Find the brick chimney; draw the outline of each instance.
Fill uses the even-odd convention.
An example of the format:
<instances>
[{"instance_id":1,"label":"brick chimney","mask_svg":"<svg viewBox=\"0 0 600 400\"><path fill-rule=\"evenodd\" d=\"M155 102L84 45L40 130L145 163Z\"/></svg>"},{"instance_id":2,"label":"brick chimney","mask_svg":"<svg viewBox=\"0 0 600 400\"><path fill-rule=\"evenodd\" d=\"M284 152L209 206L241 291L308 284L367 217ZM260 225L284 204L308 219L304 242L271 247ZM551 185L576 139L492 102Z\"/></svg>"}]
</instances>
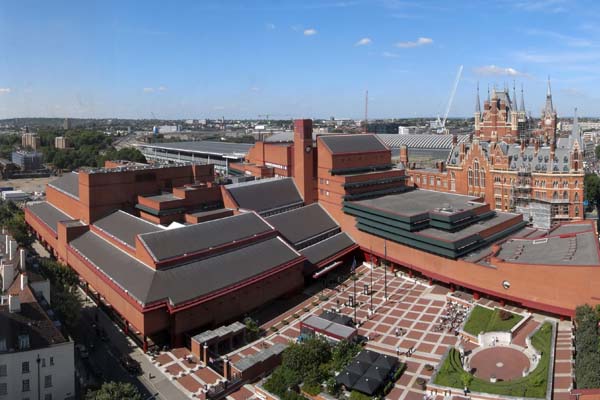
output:
<instances>
[{"instance_id":1,"label":"brick chimney","mask_svg":"<svg viewBox=\"0 0 600 400\"><path fill-rule=\"evenodd\" d=\"M404 163L407 167L408 165L409 160L408 157L408 149L407 145L401 145L400 150L400 162Z\"/></svg>"}]
</instances>

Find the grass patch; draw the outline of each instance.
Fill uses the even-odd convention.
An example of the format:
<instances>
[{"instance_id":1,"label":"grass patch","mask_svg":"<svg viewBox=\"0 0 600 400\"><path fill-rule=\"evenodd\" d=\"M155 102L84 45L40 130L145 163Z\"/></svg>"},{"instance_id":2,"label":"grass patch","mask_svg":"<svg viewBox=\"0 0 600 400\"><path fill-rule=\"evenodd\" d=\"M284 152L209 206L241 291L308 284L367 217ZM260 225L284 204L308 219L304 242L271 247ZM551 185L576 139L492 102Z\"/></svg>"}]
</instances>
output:
<instances>
[{"instance_id":1,"label":"grass patch","mask_svg":"<svg viewBox=\"0 0 600 400\"><path fill-rule=\"evenodd\" d=\"M477 305L471 312L469 318L464 326L464 331L472 335L476 336L481 332L508 332L523 319L523 316L505 311L497 308L491 309ZM506 315L503 320L503 314Z\"/></svg>"},{"instance_id":2,"label":"grass patch","mask_svg":"<svg viewBox=\"0 0 600 400\"><path fill-rule=\"evenodd\" d=\"M552 337L552 325L547 321L532 337L532 344L541 355L539 363L535 370L525 377L510 381L504 381L493 383L473 376L472 381L469 387L471 391L493 394L524 397L541 398L545 398L548 381L548 375L552 345L551 341ZM463 369L459 351L453 348L451 349L443 363L435 379L434 383L442 386L446 386L460 389L464 388L463 379L465 372Z\"/></svg>"}]
</instances>

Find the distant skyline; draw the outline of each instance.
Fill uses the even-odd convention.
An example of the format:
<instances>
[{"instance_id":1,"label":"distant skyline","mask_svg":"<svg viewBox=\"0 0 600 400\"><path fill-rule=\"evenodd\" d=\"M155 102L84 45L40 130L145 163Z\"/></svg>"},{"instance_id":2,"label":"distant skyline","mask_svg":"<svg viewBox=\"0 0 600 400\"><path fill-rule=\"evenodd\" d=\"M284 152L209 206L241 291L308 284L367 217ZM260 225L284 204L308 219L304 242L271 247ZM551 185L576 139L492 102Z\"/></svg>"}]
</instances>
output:
<instances>
[{"instance_id":1,"label":"distant skyline","mask_svg":"<svg viewBox=\"0 0 600 400\"><path fill-rule=\"evenodd\" d=\"M473 115L477 81L484 101L488 85L524 87L526 108L538 117L545 100L546 78L551 76L554 104L560 116L571 116L576 106L581 116L600 116L600 4L592 0L405 1L399 0L209 1L21 1L0 3L0 118L27 117L115 118L148 118L171 119L206 118L249 119L268 114L274 119L302 118L364 118L365 89L369 91L369 118L434 117L443 113L459 66L465 67L449 116L466 117Z\"/></svg>"}]
</instances>

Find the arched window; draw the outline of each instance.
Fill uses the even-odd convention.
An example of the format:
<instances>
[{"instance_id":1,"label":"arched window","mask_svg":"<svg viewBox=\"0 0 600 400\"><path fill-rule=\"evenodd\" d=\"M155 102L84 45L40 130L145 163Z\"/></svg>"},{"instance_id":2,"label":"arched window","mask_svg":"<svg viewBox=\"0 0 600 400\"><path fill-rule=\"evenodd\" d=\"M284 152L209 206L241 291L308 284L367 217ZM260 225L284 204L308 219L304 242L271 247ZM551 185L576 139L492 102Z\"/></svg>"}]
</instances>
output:
<instances>
[{"instance_id":1,"label":"arched window","mask_svg":"<svg viewBox=\"0 0 600 400\"><path fill-rule=\"evenodd\" d=\"M577 206L575 206L575 217L579 217L579 207Z\"/></svg>"},{"instance_id":2,"label":"arched window","mask_svg":"<svg viewBox=\"0 0 600 400\"><path fill-rule=\"evenodd\" d=\"M485 187L486 185L485 181L486 177L486 174L484 169L482 169L480 175L480 185L481 187Z\"/></svg>"},{"instance_id":3,"label":"arched window","mask_svg":"<svg viewBox=\"0 0 600 400\"><path fill-rule=\"evenodd\" d=\"M471 168L469 168L468 171L468 185L471 186L473 185L473 172Z\"/></svg>"},{"instance_id":4,"label":"arched window","mask_svg":"<svg viewBox=\"0 0 600 400\"><path fill-rule=\"evenodd\" d=\"M575 180L574 185L575 188L578 188L578 180Z\"/></svg>"},{"instance_id":5,"label":"arched window","mask_svg":"<svg viewBox=\"0 0 600 400\"><path fill-rule=\"evenodd\" d=\"M577 191L574 196L574 202L579 202L579 195Z\"/></svg>"},{"instance_id":6,"label":"arched window","mask_svg":"<svg viewBox=\"0 0 600 400\"><path fill-rule=\"evenodd\" d=\"M455 172L451 172L450 183L450 190L454 192L455 190L456 192L456 181Z\"/></svg>"},{"instance_id":7,"label":"arched window","mask_svg":"<svg viewBox=\"0 0 600 400\"><path fill-rule=\"evenodd\" d=\"M475 160L474 163L474 184L475 186L479 186L479 164L478 160Z\"/></svg>"},{"instance_id":8,"label":"arched window","mask_svg":"<svg viewBox=\"0 0 600 400\"><path fill-rule=\"evenodd\" d=\"M563 193L563 200L568 200L568 193L569 192L565 191Z\"/></svg>"},{"instance_id":9,"label":"arched window","mask_svg":"<svg viewBox=\"0 0 600 400\"><path fill-rule=\"evenodd\" d=\"M553 193L553 200L558 200L558 194L555 190Z\"/></svg>"}]
</instances>

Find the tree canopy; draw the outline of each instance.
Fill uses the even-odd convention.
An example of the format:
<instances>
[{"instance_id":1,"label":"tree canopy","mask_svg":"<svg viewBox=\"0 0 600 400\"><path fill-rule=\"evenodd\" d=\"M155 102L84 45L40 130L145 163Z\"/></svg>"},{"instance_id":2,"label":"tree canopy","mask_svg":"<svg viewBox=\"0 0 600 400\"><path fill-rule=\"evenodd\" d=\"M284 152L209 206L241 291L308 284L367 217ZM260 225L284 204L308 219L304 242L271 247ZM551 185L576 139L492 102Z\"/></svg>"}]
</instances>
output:
<instances>
[{"instance_id":1,"label":"tree canopy","mask_svg":"<svg viewBox=\"0 0 600 400\"><path fill-rule=\"evenodd\" d=\"M588 202L588 209L592 209L600 205L600 178L597 174L593 173L585 174L584 183L584 197Z\"/></svg>"},{"instance_id":2,"label":"tree canopy","mask_svg":"<svg viewBox=\"0 0 600 400\"><path fill-rule=\"evenodd\" d=\"M129 383L117 382L110 381L103 384L100 389L88 392L85 397L86 400L112 400L116 399L125 400L139 400L143 399L136 387Z\"/></svg>"}]
</instances>

